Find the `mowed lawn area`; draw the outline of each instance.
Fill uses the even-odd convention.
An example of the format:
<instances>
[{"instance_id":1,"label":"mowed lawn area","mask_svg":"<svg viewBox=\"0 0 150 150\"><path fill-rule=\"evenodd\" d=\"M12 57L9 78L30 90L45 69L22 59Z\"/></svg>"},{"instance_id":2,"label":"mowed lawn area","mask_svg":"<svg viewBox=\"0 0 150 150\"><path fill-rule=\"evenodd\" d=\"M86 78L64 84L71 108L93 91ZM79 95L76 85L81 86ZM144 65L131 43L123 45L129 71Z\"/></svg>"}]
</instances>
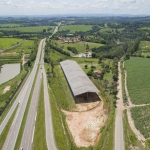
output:
<instances>
[{"instance_id":1,"label":"mowed lawn area","mask_svg":"<svg viewBox=\"0 0 150 150\"><path fill-rule=\"evenodd\" d=\"M125 68L127 72L127 85L129 93L131 100L134 104L145 104L150 103L150 59L146 58L141 58L131 57L131 59L126 61L125 64Z\"/></svg>"},{"instance_id":2,"label":"mowed lawn area","mask_svg":"<svg viewBox=\"0 0 150 150\"><path fill-rule=\"evenodd\" d=\"M77 30L77 32L82 31L83 32L90 31L91 30L93 26L91 25L63 25L65 26L61 26L59 30L60 31L70 30L70 33L75 33Z\"/></svg>"},{"instance_id":3,"label":"mowed lawn area","mask_svg":"<svg viewBox=\"0 0 150 150\"><path fill-rule=\"evenodd\" d=\"M72 52L68 51L67 47L75 47L77 49L78 53L81 53L86 51L86 46L88 43L89 49L90 51L92 48L99 47L103 46L103 44L97 43L86 42L82 41L77 43L71 43L67 44L69 43L62 44L62 43L59 39L58 41L54 41L58 43L58 47L59 46L64 48L62 49L70 53Z\"/></svg>"},{"instance_id":4,"label":"mowed lawn area","mask_svg":"<svg viewBox=\"0 0 150 150\"><path fill-rule=\"evenodd\" d=\"M15 31L26 32L32 32L30 33L39 32L43 32L43 29L47 29L46 30L49 28L51 29L48 31L52 32L53 31L55 27L53 26L37 26L35 27L23 27L9 28L0 28L0 30L14 31L15 29Z\"/></svg>"},{"instance_id":5,"label":"mowed lawn area","mask_svg":"<svg viewBox=\"0 0 150 150\"><path fill-rule=\"evenodd\" d=\"M150 41L141 41L139 46L138 51L141 52L142 56L146 56L144 57L149 56L150 56Z\"/></svg>"},{"instance_id":6,"label":"mowed lawn area","mask_svg":"<svg viewBox=\"0 0 150 150\"><path fill-rule=\"evenodd\" d=\"M131 109L132 118L133 118L136 128L138 129L145 138L150 138L150 106L146 106L142 107L136 107Z\"/></svg>"},{"instance_id":7,"label":"mowed lawn area","mask_svg":"<svg viewBox=\"0 0 150 150\"><path fill-rule=\"evenodd\" d=\"M23 39L13 38L0 38L0 49L6 49L19 43L23 41Z\"/></svg>"}]
</instances>

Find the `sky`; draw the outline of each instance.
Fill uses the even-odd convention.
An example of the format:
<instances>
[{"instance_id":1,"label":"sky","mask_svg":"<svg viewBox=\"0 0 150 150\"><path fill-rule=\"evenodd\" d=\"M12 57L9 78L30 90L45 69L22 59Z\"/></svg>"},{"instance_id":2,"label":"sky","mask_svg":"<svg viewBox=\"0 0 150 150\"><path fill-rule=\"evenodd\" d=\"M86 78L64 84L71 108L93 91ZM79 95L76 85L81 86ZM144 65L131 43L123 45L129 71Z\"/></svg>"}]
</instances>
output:
<instances>
[{"instance_id":1,"label":"sky","mask_svg":"<svg viewBox=\"0 0 150 150\"><path fill-rule=\"evenodd\" d=\"M115 14L121 14L142 15L149 15L150 13L150 0L0 0L0 16L3 15L46 15L67 14Z\"/></svg>"}]
</instances>

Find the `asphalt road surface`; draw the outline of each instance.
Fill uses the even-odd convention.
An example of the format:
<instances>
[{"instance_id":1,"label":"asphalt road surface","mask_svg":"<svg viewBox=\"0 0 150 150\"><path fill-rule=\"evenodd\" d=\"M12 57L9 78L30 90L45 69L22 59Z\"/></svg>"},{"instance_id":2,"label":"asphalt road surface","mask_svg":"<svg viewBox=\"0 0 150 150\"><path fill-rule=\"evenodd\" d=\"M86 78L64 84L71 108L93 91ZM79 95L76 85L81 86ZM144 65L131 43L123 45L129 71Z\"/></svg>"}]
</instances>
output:
<instances>
[{"instance_id":1,"label":"asphalt road surface","mask_svg":"<svg viewBox=\"0 0 150 150\"><path fill-rule=\"evenodd\" d=\"M42 47L43 39L40 43L37 55L33 69L25 84L22 89L16 100L11 108L9 112L2 123L2 128L4 128L10 118L10 117L17 105L18 103L19 105L19 106L14 120L8 134L5 142L3 148L3 150L13 150L16 143L16 142L20 128L24 114L25 110L28 100L31 90L35 76L39 62L41 50L42 50Z\"/></svg>"},{"instance_id":2,"label":"asphalt road surface","mask_svg":"<svg viewBox=\"0 0 150 150\"><path fill-rule=\"evenodd\" d=\"M38 72L38 74L35 85L33 93L31 100L31 102L27 118L24 131L23 134L22 140L21 143L20 149L23 148L23 150L30 150L32 149L32 145L34 136L34 131L35 127L36 117L38 105L39 96L41 83L42 81L42 63L44 63L43 60L44 54L42 50L42 56L40 62L40 68ZM46 44L44 44L45 39L44 38L42 45L42 49L43 51L43 46Z\"/></svg>"},{"instance_id":3,"label":"asphalt road surface","mask_svg":"<svg viewBox=\"0 0 150 150\"><path fill-rule=\"evenodd\" d=\"M53 132L52 119L50 107L48 90L47 83L46 73L44 67L44 56L45 40L47 39L43 39L42 54L42 56L40 62L40 68L38 74L38 76L36 80L36 83L33 94L29 111L26 123L25 128L23 135L23 137L21 143L20 149L22 148L25 150L31 150L34 145L32 145L33 143L34 134L36 118L38 102L40 90L41 80L43 75L44 83L44 99L45 113L45 117L46 135L46 141L48 150L57 150L55 143L54 134ZM58 29L61 24L60 22L59 24L55 29L53 34L55 34L58 30Z\"/></svg>"},{"instance_id":4,"label":"asphalt road surface","mask_svg":"<svg viewBox=\"0 0 150 150\"><path fill-rule=\"evenodd\" d=\"M49 100L49 96L47 82L46 74L44 66L43 67L43 71L44 87L44 97L45 113L45 124L46 128L45 126L46 132L46 141L48 149L49 150L57 150L55 143L54 135L53 131L52 118L51 113L51 109Z\"/></svg>"},{"instance_id":5,"label":"asphalt road surface","mask_svg":"<svg viewBox=\"0 0 150 150\"><path fill-rule=\"evenodd\" d=\"M123 124L122 118L123 112L123 104L122 89L122 80L121 76L120 61L118 64L119 77L118 80L118 92L117 99L118 97L117 104L116 112L115 127L115 150L125 150L124 143Z\"/></svg>"}]
</instances>

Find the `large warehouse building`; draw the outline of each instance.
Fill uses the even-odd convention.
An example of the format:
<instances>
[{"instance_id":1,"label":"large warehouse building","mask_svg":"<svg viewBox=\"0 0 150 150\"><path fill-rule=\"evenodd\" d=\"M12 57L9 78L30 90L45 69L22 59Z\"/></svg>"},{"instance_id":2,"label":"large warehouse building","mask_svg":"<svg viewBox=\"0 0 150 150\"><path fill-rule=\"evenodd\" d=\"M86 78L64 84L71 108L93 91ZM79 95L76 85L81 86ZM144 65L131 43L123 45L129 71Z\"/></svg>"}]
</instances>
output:
<instances>
[{"instance_id":1,"label":"large warehouse building","mask_svg":"<svg viewBox=\"0 0 150 150\"><path fill-rule=\"evenodd\" d=\"M99 100L99 96L98 95L99 91L96 87L84 72L81 68L76 62L76 61L67 60L65 61L60 62L62 70L63 70L65 76L71 90L73 96L74 96L76 103L89 102L91 102Z\"/></svg>"}]
</instances>

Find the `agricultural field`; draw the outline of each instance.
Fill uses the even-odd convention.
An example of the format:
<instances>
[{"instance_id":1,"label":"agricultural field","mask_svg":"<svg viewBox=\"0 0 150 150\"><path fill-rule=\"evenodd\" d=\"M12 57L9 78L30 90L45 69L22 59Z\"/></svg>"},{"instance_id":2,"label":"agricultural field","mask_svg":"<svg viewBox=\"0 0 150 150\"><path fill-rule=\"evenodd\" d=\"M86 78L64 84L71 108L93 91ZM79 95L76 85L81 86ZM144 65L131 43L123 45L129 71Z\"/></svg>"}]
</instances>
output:
<instances>
[{"instance_id":1,"label":"agricultural field","mask_svg":"<svg viewBox=\"0 0 150 150\"><path fill-rule=\"evenodd\" d=\"M15 45L18 44L23 41L23 39L13 38L0 38L0 49L6 49Z\"/></svg>"},{"instance_id":2,"label":"agricultural field","mask_svg":"<svg viewBox=\"0 0 150 150\"><path fill-rule=\"evenodd\" d=\"M131 114L134 121L136 127L146 139L149 138L150 138L150 106L146 106L142 107L135 107L131 109Z\"/></svg>"},{"instance_id":3,"label":"agricultural field","mask_svg":"<svg viewBox=\"0 0 150 150\"><path fill-rule=\"evenodd\" d=\"M145 57L150 56L150 41L141 41L139 46L138 50L141 54L141 55Z\"/></svg>"},{"instance_id":4,"label":"agricultural field","mask_svg":"<svg viewBox=\"0 0 150 150\"><path fill-rule=\"evenodd\" d=\"M58 46L63 47L63 51L64 50L70 53L71 52L67 50L67 47L75 47L77 49L78 53L81 53L86 51L86 45L90 46L89 47L89 52L92 48L99 47L103 46L103 44L96 43L86 42L82 41L77 43L71 43L67 44L69 43L62 44L60 40L58 41L54 41L58 43Z\"/></svg>"},{"instance_id":5,"label":"agricultural field","mask_svg":"<svg viewBox=\"0 0 150 150\"><path fill-rule=\"evenodd\" d=\"M127 85L129 93L131 100L134 104L145 104L150 103L150 90L149 92L150 86L150 59L146 58L141 58L131 57L131 59L126 61L125 64L125 68L127 72Z\"/></svg>"},{"instance_id":6,"label":"agricultural field","mask_svg":"<svg viewBox=\"0 0 150 150\"><path fill-rule=\"evenodd\" d=\"M9 28L0 28L0 30L14 31L15 29L15 31L26 32L28 33L29 32L33 33L38 32L43 32L43 29L47 29L46 30L49 31L47 30L49 28L51 30L49 30L51 33L54 29L54 26L37 26L35 27L23 27Z\"/></svg>"},{"instance_id":7,"label":"agricultural field","mask_svg":"<svg viewBox=\"0 0 150 150\"><path fill-rule=\"evenodd\" d=\"M60 31L70 30L70 33L75 33L77 30L77 32L81 31L84 32L88 31L92 29L92 25L68 25L64 26L61 26L59 30Z\"/></svg>"}]
</instances>

